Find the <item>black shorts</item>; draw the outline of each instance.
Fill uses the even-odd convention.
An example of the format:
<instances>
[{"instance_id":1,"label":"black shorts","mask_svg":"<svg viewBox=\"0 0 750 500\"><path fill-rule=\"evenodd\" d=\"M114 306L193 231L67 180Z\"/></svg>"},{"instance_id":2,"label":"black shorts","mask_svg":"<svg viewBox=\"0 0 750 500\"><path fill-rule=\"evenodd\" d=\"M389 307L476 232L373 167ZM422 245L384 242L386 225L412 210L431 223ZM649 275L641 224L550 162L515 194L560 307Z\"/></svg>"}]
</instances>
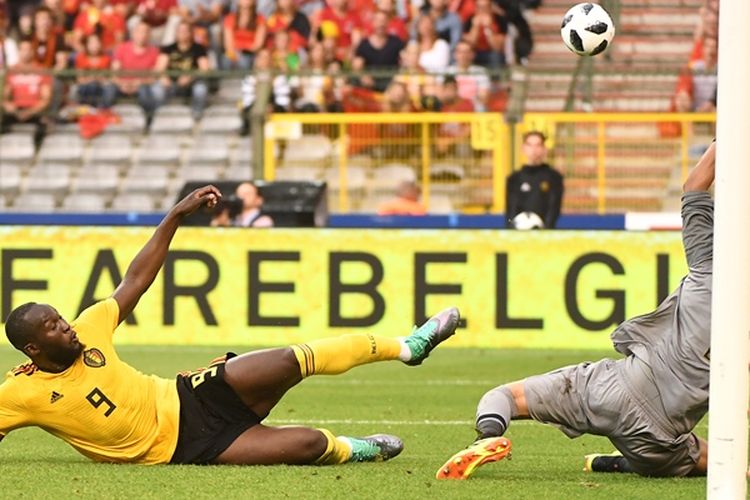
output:
<instances>
[{"instance_id":1,"label":"black shorts","mask_svg":"<svg viewBox=\"0 0 750 500\"><path fill-rule=\"evenodd\" d=\"M262 419L246 406L224 379L225 362L236 355L228 352L226 357L214 362L207 368L190 373L178 375L176 381L180 404L180 413L178 442L170 463L179 464L209 464L233 443L237 437L249 428L260 423Z\"/></svg>"}]
</instances>

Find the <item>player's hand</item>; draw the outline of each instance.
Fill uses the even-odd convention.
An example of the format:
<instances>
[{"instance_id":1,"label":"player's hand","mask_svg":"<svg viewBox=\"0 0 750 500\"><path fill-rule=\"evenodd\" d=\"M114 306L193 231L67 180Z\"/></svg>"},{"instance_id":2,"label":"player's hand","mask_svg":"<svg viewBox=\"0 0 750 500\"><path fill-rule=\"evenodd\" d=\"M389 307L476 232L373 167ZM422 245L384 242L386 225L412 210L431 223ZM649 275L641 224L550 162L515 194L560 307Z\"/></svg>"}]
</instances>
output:
<instances>
[{"instance_id":1,"label":"player's hand","mask_svg":"<svg viewBox=\"0 0 750 500\"><path fill-rule=\"evenodd\" d=\"M190 214L202 206L206 206L212 209L218 202L222 196L221 192L213 185L209 185L197 189L192 192L174 206L171 211L176 215L183 217Z\"/></svg>"}]
</instances>

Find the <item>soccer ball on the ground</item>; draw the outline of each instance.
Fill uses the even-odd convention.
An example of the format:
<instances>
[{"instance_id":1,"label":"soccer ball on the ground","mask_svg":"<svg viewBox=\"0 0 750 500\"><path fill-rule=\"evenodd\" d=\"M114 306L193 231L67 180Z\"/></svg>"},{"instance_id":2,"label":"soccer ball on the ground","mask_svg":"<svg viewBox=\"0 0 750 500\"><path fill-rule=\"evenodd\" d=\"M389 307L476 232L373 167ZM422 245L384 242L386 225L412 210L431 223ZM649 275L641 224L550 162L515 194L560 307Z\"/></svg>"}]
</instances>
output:
<instances>
[{"instance_id":1,"label":"soccer ball on the ground","mask_svg":"<svg viewBox=\"0 0 750 500\"><path fill-rule=\"evenodd\" d=\"M573 52L579 55L594 56L606 50L615 34L615 27L608 13L599 5L588 2L578 4L571 8L565 15L562 22L561 31L562 38L566 46Z\"/></svg>"}]
</instances>

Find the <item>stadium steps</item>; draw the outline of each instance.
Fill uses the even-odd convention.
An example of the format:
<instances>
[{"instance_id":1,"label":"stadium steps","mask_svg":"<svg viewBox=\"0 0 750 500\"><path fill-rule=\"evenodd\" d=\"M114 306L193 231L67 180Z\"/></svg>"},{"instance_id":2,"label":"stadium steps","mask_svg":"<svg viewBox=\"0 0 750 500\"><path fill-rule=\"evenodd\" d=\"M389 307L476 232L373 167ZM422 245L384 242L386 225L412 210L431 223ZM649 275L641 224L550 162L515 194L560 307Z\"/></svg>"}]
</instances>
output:
<instances>
[{"instance_id":1,"label":"stadium steps","mask_svg":"<svg viewBox=\"0 0 750 500\"><path fill-rule=\"evenodd\" d=\"M607 197L605 200L605 213L647 212L658 212L662 210L662 202L661 197ZM595 196L564 196L562 209L563 213L596 213L598 209L598 198Z\"/></svg>"},{"instance_id":2,"label":"stadium steps","mask_svg":"<svg viewBox=\"0 0 750 500\"><path fill-rule=\"evenodd\" d=\"M186 180L216 181L229 178L227 174L235 176L241 171L243 180L249 178L251 155L250 140L222 129L223 136L217 137L217 131L197 128L190 134L169 136L172 145L176 145L176 154L163 161L152 163L142 153L156 134L143 135L138 131L114 128L91 140L80 139L77 129L64 130L57 128L45 138L40 154L26 153L25 144L17 144L16 134L5 135L2 143L19 150L11 164L3 158L0 207L15 211L23 211L53 209L91 211L109 211L137 207L147 196L150 202L141 205L141 209L166 209L173 203L175 194ZM60 182L50 183L46 178L65 179L65 186L59 186ZM198 154L194 145L199 145L212 154ZM57 168L55 176L41 175ZM78 203L74 198L83 198Z\"/></svg>"},{"instance_id":3,"label":"stadium steps","mask_svg":"<svg viewBox=\"0 0 750 500\"><path fill-rule=\"evenodd\" d=\"M594 58L593 102L587 103L579 97L574 100L574 109L602 111L663 111L668 109L679 69L686 63L693 46L693 34L699 19L700 0L636 0L620 6L620 25L614 43L606 55ZM542 6L528 15L535 37L535 47L529 62L527 111L560 111L564 108L572 73L580 59L563 45L559 32L562 17L572 4L566 0L546 0ZM581 86L575 91L581 95L585 87Z\"/></svg>"},{"instance_id":4,"label":"stadium steps","mask_svg":"<svg viewBox=\"0 0 750 500\"><path fill-rule=\"evenodd\" d=\"M605 177L608 181L614 179L627 179L637 176L643 179L660 179L667 183L673 171L673 167L662 167L654 165L644 164L640 168L636 168L629 166L620 166L615 164L605 166ZM566 180L587 179L595 179L598 174L598 169L596 166L574 165L559 168L566 175Z\"/></svg>"},{"instance_id":5,"label":"stadium steps","mask_svg":"<svg viewBox=\"0 0 750 500\"><path fill-rule=\"evenodd\" d=\"M627 4L621 6L619 32L648 37L656 35L685 35L692 36L699 17L698 7L688 6L674 6L650 7ZM568 2L562 7L545 2L542 6L533 13L534 24L541 32L559 32L563 15L572 4ZM656 32L653 28L658 26L659 28Z\"/></svg>"},{"instance_id":6,"label":"stadium steps","mask_svg":"<svg viewBox=\"0 0 750 500\"><path fill-rule=\"evenodd\" d=\"M693 46L692 35L686 34L680 37L656 36L646 37L624 33L618 33L612 44L611 60L637 63L639 59L646 59L654 61L672 61L676 58L684 57L686 62ZM573 54L564 44L559 33L543 34L535 35L534 50L538 52L539 57L566 59L572 59L572 63L576 63L577 55Z\"/></svg>"},{"instance_id":7,"label":"stadium steps","mask_svg":"<svg viewBox=\"0 0 750 500\"><path fill-rule=\"evenodd\" d=\"M646 190L663 189L665 185L665 179L661 178L638 178L627 177L623 178L607 178L606 183L607 189L627 190L640 189ZM579 177L577 178L566 179L565 184L566 191L579 193L584 192L589 192L593 188L598 188L598 180L594 177Z\"/></svg>"},{"instance_id":8,"label":"stadium steps","mask_svg":"<svg viewBox=\"0 0 750 500\"><path fill-rule=\"evenodd\" d=\"M669 109L679 70L687 61L693 45L693 34L699 19L700 0L632 0L620 4L620 23L616 39L608 53L593 59L592 102L585 102L586 82L579 80L573 102L573 110L600 111L665 111ZM606 124L606 212L662 211L665 194L671 192L679 176L679 142L661 139L657 124ZM575 3L568 0L545 0L541 8L529 13L529 20L535 35L535 48L529 62L529 68L526 111L561 111L565 106L572 75L580 59L568 51L560 37L560 25L563 15ZM563 202L563 210L568 213L594 212L598 209L597 126L575 125L570 138L563 127L557 130L552 155L556 164L566 177L566 192Z\"/></svg>"},{"instance_id":9,"label":"stadium steps","mask_svg":"<svg viewBox=\"0 0 750 500\"><path fill-rule=\"evenodd\" d=\"M653 124L614 124L607 127L605 178L605 191L606 209L608 213L628 211L656 211L664 209L662 202L666 194L671 193L676 173L679 169L679 150L677 141L654 142L656 130ZM565 176L566 187L563 205L565 211L571 213L583 213L598 210L598 160L595 127L587 126L574 129L574 141L561 133L557 135L558 140L552 150L555 164Z\"/></svg>"},{"instance_id":10,"label":"stadium steps","mask_svg":"<svg viewBox=\"0 0 750 500\"><path fill-rule=\"evenodd\" d=\"M624 96L620 94L613 94L608 97L603 96L594 98L594 110L598 112L662 112L668 109L671 100L671 96L653 94L638 96ZM559 109L564 107L566 98L565 94L558 94L536 96L526 104L526 112L546 112L553 108ZM575 110L586 110L588 105L581 97L573 100Z\"/></svg>"}]
</instances>

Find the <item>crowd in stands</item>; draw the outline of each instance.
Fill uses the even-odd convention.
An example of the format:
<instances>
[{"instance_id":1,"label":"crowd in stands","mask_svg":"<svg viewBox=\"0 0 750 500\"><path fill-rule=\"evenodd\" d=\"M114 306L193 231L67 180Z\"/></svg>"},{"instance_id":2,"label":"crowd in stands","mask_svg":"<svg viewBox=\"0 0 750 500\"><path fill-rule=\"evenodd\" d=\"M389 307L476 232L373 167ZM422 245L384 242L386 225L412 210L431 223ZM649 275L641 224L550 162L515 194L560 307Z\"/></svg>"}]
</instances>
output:
<instances>
[{"instance_id":1,"label":"crowd in stands","mask_svg":"<svg viewBox=\"0 0 750 500\"><path fill-rule=\"evenodd\" d=\"M531 49L531 36L518 4L539 4L529 0L17 0L0 0L0 69L10 70L3 98L4 122L38 120L42 115L56 118L61 107L72 102L106 110L125 98L139 102L149 120L160 105L177 97L191 104L194 119L199 119L218 83L200 75L207 70L236 71L244 80L237 100L246 111L255 102L259 83L271 85L274 111L365 111L391 108L396 111L441 109L444 74L451 74L464 110L500 109L503 105L505 88L493 77L509 62L525 63ZM81 69L76 78L60 76L59 70ZM57 70L57 76L27 73L35 69ZM399 106L389 97L401 92L407 96ZM512 41L509 36L509 23L516 27ZM446 106L452 110L454 96L448 96ZM107 69L124 72L109 75Z\"/></svg>"},{"instance_id":2,"label":"crowd in stands","mask_svg":"<svg viewBox=\"0 0 750 500\"><path fill-rule=\"evenodd\" d=\"M710 112L716 110L718 45L718 34L719 0L705 0L700 12L699 22L695 32L693 49L690 58L679 79L676 88L673 107L675 111L686 112L693 111Z\"/></svg>"}]
</instances>

